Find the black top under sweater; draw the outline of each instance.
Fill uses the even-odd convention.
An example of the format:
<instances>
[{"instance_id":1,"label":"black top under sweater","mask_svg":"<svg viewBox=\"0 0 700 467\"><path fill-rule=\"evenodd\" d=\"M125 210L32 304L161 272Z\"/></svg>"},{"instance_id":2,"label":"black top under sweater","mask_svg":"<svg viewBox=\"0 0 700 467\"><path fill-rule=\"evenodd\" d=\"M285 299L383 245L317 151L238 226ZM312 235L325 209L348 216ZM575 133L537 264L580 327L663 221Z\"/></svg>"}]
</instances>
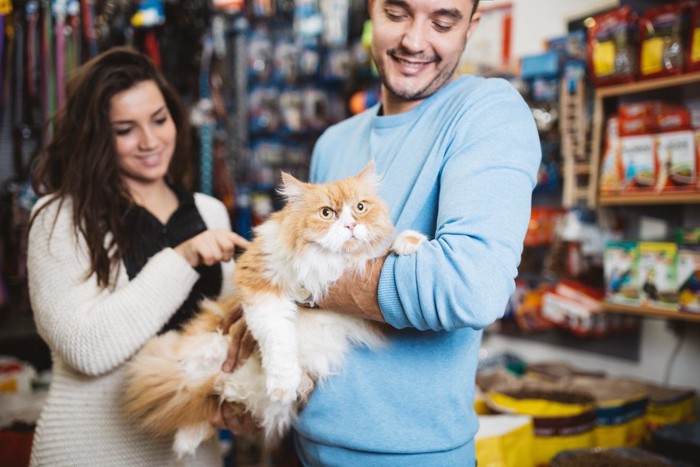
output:
<instances>
[{"instance_id":1,"label":"black top under sweater","mask_svg":"<svg viewBox=\"0 0 700 467\"><path fill-rule=\"evenodd\" d=\"M130 244L124 257L126 271L130 280L137 276L150 257L167 247L175 247L207 229L205 224L195 204L193 195L182 188L172 187L178 198L179 206L169 219L164 225L146 209L139 206L132 206L126 214L126 221L131 233ZM211 267L203 264L195 268L200 276L185 301L159 332L161 334L173 329L180 329L197 311L199 302L205 298L216 298L220 292L222 283L222 272L220 264L217 263Z\"/></svg>"}]
</instances>

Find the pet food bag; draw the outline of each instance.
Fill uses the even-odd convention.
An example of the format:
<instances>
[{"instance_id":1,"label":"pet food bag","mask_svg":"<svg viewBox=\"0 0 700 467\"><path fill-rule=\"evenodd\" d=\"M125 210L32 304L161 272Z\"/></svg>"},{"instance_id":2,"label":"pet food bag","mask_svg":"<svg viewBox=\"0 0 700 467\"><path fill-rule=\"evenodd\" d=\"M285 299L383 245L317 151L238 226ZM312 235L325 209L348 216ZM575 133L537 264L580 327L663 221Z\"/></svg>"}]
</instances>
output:
<instances>
[{"instance_id":1,"label":"pet food bag","mask_svg":"<svg viewBox=\"0 0 700 467\"><path fill-rule=\"evenodd\" d=\"M595 17L593 24L588 30L588 48L589 52L588 61L590 73L593 83L597 86L601 86L633 81L636 79L638 68L638 50L637 17L628 5Z\"/></svg>"},{"instance_id":2,"label":"pet food bag","mask_svg":"<svg viewBox=\"0 0 700 467\"><path fill-rule=\"evenodd\" d=\"M645 416L649 400L649 395L644 386L632 381L612 377L608 378L574 377L571 381L572 386L593 396L596 407L596 426L594 430L594 446L599 447L613 447L636 446L641 440L645 432Z\"/></svg>"},{"instance_id":3,"label":"pet food bag","mask_svg":"<svg viewBox=\"0 0 700 467\"><path fill-rule=\"evenodd\" d=\"M640 52L640 78L650 78L681 73L684 68L686 54L685 50L686 46L685 33L687 26L684 13L686 6L679 3L646 9L640 17L640 33L641 37Z\"/></svg>"},{"instance_id":4,"label":"pet food bag","mask_svg":"<svg viewBox=\"0 0 700 467\"><path fill-rule=\"evenodd\" d=\"M533 448L534 434L532 418L528 416L516 415L488 415L479 417L479 429L475 437L476 460L479 467L534 467Z\"/></svg>"},{"instance_id":5,"label":"pet food bag","mask_svg":"<svg viewBox=\"0 0 700 467\"><path fill-rule=\"evenodd\" d=\"M514 383L506 384L496 384L492 386L487 395L490 408L498 413L527 415L532 417L534 430L533 457L535 465L547 465L556 454L564 450L592 447L594 442L595 410L593 398L587 394L558 383L551 383L546 381L524 377Z\"/></svg>"}]
</instances>

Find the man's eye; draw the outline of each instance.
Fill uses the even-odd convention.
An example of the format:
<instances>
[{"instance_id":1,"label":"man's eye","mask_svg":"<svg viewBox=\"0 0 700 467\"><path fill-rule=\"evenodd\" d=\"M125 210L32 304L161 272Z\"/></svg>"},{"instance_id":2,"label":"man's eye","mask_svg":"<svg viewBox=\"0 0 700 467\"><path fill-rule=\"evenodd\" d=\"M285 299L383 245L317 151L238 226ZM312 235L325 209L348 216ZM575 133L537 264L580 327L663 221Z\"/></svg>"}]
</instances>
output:
<instances>
[{"instance_id":1,"label":"man's eye","mask_svg":"<svg viewBox=\"0 0 700 467\"><path fill-rule=\"evenodd\" d=\"M406 13L399 11L385 10L385 13L388 18L393 21L399 21L406 17Z\"/></svg>"},{"instance_id":2,"label":"man's eye","mask_svg":"<svg viewBox=\"0 0 700 467\"><path fill-rule=\"evenodd\" d=\"M452 28L452 26L439 23L434 23L434 29L439 32L447 32L451 30Z\"/></svg>"}]
</instances>

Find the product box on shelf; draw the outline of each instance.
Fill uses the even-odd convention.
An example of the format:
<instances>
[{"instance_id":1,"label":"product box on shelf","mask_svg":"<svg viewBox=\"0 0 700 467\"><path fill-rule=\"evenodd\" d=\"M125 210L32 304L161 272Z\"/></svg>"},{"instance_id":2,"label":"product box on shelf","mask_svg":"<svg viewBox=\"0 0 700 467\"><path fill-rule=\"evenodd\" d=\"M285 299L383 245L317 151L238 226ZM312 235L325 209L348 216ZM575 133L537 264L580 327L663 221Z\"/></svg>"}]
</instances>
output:
<instances>
[{"instance_id":1,"label":"product box on shelf","mask_svg":"<svg viewBox=\"0 0 700 467\"><path fill-rule=\"evenodd\" d=\"M659 173L657 181L657 191L693 191L697 189L697 173L698 169L695 142L695 135L693 131L662 132L657 135L656 154L658 158Z\"/></svg>"},{"instance_id":2,"label":"product box on shelf","mask_svg":"<svg viewBox=\"0 0 700 467\"><path fill-rule=\"evenodd\" d=\"M622 185L624 191L643 192L652 192L657 184L658 168L658 162L655 156L655 148L656 140L654 135L642 135L638 136L631 136L621 137L621 144L622 164L624 168L624 176Z\"/></svg>"},{"instance_id":3,"label":"product box on shelf","mask_svg":"<svg viewBox=\"0 0 700 467\"><path fill-rule=\"evenodd\" d=\"M639 264L638 271L642 294L642 303L652 306L673 309L678 309L678 295L677 262L678 248L677 244L668 242L639 242Z\"/></svg>"},{"instance_id":4,"label":"product box on shelf","mask_svg":"<svg viewBox=\"0 0 700 467\"><path fill-rule=\"evenodd\" d=\"M678 297L679 307L681 311L700 313L700 245L680 245L678 253Z\"/></svg>"},{"instance_id":5,"label":"product box on shelf","mask_svg":"<svg viewBox=\"0 0 700 467\"><path fill-rule=\"evenodd\" d=\"M605 194L616 193L622 189L625 173L622 159L621 146L619 132L619 120L616 116L608 119L606 127L605 149L602 157L600 179L600 191Z\"/></svg>"},{"instance_id":6,"label":"product box on shelf","mask_svg":"<svg viewBox=\"0 0 700 467\"><path fill-rule=\"evenodd\" d=\"M639 305L641 302L641 290L638 273L639 261L639 250L636 242L609 242L606 246L604 252L604 274L606 293L606 298L609 302L631 305Z\"/></svg>"}]
</instances>

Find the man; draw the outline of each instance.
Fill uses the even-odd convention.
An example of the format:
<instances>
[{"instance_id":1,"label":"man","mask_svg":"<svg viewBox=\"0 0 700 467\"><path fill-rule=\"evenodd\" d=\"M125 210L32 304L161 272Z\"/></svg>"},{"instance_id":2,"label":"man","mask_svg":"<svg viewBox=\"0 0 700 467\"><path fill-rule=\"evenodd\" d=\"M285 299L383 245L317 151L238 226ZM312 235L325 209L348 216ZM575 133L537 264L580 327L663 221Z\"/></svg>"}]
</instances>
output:
<instances>
[{"instance_id":1,"label":"man","mask_svg":"<svg viewBox=\"0 0 700 467\"><path fill-rule=\"evenodd\" d=\"M482 329L501 316L511 295L530 213L531 194L541 156L538 137L529 109L514 89L504 80L457 76L456 70L465 45L478 24L477 0L370 0L369 7L373 26L372 53L382 84L381 104L328 129L318 141L312 157L311 182L327 182L356 174L373 158L382 177L381 193L390 209L397 231L411 228L422 232L430 238L414 255L399 257L392 255L374 262L368 269L369 280L351 274L335 284L322 307L389 323L389 345L379 351L355 349L339 373L317 388L295 424L295 440L299 456L306 465L345 466L400 465L433 466L475 465L473 438L478 426L473 408L474 382Z\"/></svg>"}]
</instances>

